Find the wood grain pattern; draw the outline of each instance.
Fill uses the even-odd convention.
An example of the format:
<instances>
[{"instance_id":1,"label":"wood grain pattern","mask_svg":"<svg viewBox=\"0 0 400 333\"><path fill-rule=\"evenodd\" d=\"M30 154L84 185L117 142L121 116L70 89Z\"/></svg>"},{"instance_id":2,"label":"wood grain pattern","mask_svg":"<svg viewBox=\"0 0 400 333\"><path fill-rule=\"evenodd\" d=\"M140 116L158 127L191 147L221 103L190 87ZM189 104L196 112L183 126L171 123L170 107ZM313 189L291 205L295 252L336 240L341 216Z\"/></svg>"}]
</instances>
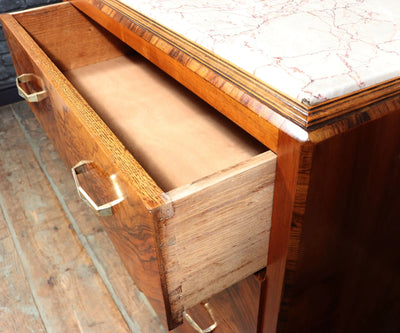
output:
<instances>
[{"instance_id":1,"label":"wood grain pattern","mask_svg":"<svg viewBox=\"0 0 400 333\"><path fill-rule=\"evenodd\" d=\"M50 6L46 6L36 10L28 11L12 16L23 26L24 26L29 34L51 59L60 70L67 70L77 68L108 59L123 55L129 48L118 41L109 33L73 7L66 3Z\"/></svg>"},{"instance_id":2,"label":"wood grain pattern","mask_svg":"<svg viewBox=\"0 0 400 333\"><path fill-rule=\"evenodd\" d=\"M327 125L323 128L317 129L309 133L308 137L310 142L318 143L336 136L342 133L356 128L364 124L381 118L400 108L400 94L386 99L384 102L370 105L361 108L355 112L340 118L338 120Z\"/></svg>"},{"instance_id":3,"label":"wood grain pattern","mask_svg":"<svg viewBox=\"0 0 400 333\"><path fill-rule=\"evenodd\" d=\"M335 214L331 206L323 213L326 204L317 200L319 191L330 193L332 199L338 200L343 190L333 194L333 189L327 191L323 177L313 183L314 190L309 185L316 173L334 175L337 169L344 169L343 165L328 162L337 152L328 157L333 146L324 146L323 141L338 140L342 133L351 128L353 133L358 127L371 121L380 122L380 118L399 109L398 80L393 80L348 96L308 109L301 115L289 105L289 118L310 130L307 134L287 126L287 122L279 123L272 117L264 117L271 123L299 141L306 142L303 147L293 139L282 139L284 135L275 135L275 140L264 139L278 155L278 172L275 199L280 212L284 212L280 218L275 208L272 228L278 238L272 237L269 265L267 276L267 295L273 294L266 299L264 329L273 332L278 322L280 330L298 331L302 327L307 331L312 327L317 330L329 331L336 328L326 323L340 315L334 307L335 302L331 302L344 285L343 281L353 279L346 275L336 286L333 281L322 282L314 278L315 289L309 284L308 300L315 300L312 306L305 297L301 297L307 276L306 267L311 271L319 271L320 277L336 270L336 274L342 272L344 266L338 265L335 256L333 243L339 244L335 225L328 226L332 218L329 214L341 216L340 223L354 223L340 213L351 209L341 206ZM106 25L118 35L117 27L106 16L112 17L123 25L127 30L131 29L149 43L149 45L134 36L124 39L165 70L174 73L172 68L176 68L193 82L197 82L194 76L162 56L161 50L187 67L195 63L175 44L174 36L156 25L129 11L129 18L125 18L127 10L116 1L72 1L79 7ZM221 78L211 74L212 70L199 61L193 72L201 67L203 78L212 78L219 83ZM255 123L239 124L244 128L257 137L262 137L252 126L261 126L258 120L247 118ZM358 213L371 203L365 200L361 205L362 196L358 193L362 187L358 190L352 190L355 202L359 205ZM321 251L333 268L328 269L314 259ZM314 193L315 197L313 205L307 204L308 196ZM238 116L224 111L222 107L215 107L233 119ZM317 232L312 232L313 228L325 231L321 235L321 242ZM349 325L357 330L357 325L362 325L360 320ZM325 155L319 151L318 147L328 147ZM352 151L355 156L361 155L353 145ZM214 94L212 86L207 86L208 90L207 94ZM266 94L266 104L270 105L271 96ZM328 160L323 163L318 156L325 156ZM287 111L287 103L282 103L283 112ZM314 310L307 312L301 312L302 307ZM293 307L292 300L302 299ZM328 219L326 223L321 223L321 216ZM332 188L336 188L340 182L338 177L336 182ZM341 142L339 146L344 149L347 143ZM341 329L345 329L345 321L341 321ZM348 161L353 161L356 157L348 156ZM350 267L352 260L344 258ZM135 26L134 22L140 22L141 27ZM100 10L101 14L97 13L93 6ZM281 303L281 293L283 289L284 295ZM391 205L398 204L391 199ZM315 165L316 160L320 160L319 165ZM387 136L388 143L393 140ZM393 226L393 220L387 224ZM389 236L383 232L383 238ZM349 189L350 181L346 178ZM301 322L304 326L296 326ZM372 307L371 303L367 302L368 306ZM384 99L384 103L377 103ZM316 318L313 324L314 313ZM362 141L362 135L358 140Z\"/></svg>"},{"instance_id":4,"label":"wood grain pattern","mask_svg":"<svg viewBox=\"0 0 400 333\"><path fill-rule=\"evenodd\" d=\"M394 236L398 233L400 216L398 210L400 199L398 188L400 178L399 167L400 145L400 134L397 127L400 122L399 108L390 114L351 131L326 141L316 146L316 152L313 157L308 199L305 208L304 220L298 222L301 229L301 240L296 247L292 247L291 259L298 261L296 269L292 270L287 282L292 287L287 290L285 300L291 304L286 319L281 324L279 329L292 331L295 327L305 330L324 330L332 332L394 332L400 327L400 318L393 313L400 313L399 290L395 281L399 281L399 253L396 249ZM321 188L317 185L323 178L325 186ZM390 311L381 310L390 304ZM313 322L307 319L313 313ZM327 164L331 168L328 174Z\"/></svg>"},{"instance_id":5,"label":"wood grain pattern","mask_svg":"<svg viewBox=\"0 0 400 333\"><path fill-rule=\"evenodd\" d=\"M297 184L287 184L287 188L292 189L292 214L289 218L290 224L282 225L273 224L277 217L273 215L269 256L265 305L263 312L263 332L310 332L395 332L400 326L399 317L393 313L399 313L399 290L395 281L399 279L399 256L392 236L398 234L399 181L400 177L398 159L400 155L400 140L398 128L400 121L398 98L371 107L379 116L350 131L302 147L300 151L289 153L298 159L298 164L291 164L296 170ZM280 200L281 166L279 156L283 157L285 147L290 151L298 145L286 139L282 144L282 154L278 154L276 193L273 204L279 205ZM287 245L278 243L278 239L283 242L288 241Z\"/></svg>"},{"instance_id":6,"label":"wood grain pattern","mask_svg":"<svg viewBox=\"0 0 400 333\"><path fill-rule=\"evenodd\" d=\"M28 332L28 330L36 332L46 332L36 305L32 296L28 280L27 280L17 251L14 246L13 240L7 226L6 219L10 219L8 215L4 216L7 212L4 206L3 196L0 193L0 203L2 214L0 214L0 277L1 281L0 288L0 332ZM0 146L2 152L3 146L1 141Z\"/></svg>"},{"instance_id":7,"label":"wood grain pattern","mask_svg":"<svg viewBox=\"0 0 400 333\"><path fill-rule=\"evenodd\" d=\"M2 195L2 209L6 208L7 216L12 217L12 224L16 243L26 276L29 280L30 289L44 325L50 330L77 331L89 331L95 328L99 331L107 332L111 331L128 332L126 324L104 285L76 236L69 226L69 222L60 206L45 177L41 172L32 152L17 122L11 112L1 114L0 131L8 139L1 142L0 166L0 191ZM22 331L28 331L32 321L27 318L26 326L22 326ZM26 307L25 314L36 313L32 307ZM7 304L12 307L12 301Z\"/></svg>"},{"instance_id":8,"label":"wood grain pattern","mask_svg":"<svg viewBox=\"0 0 400 333\"><path fill-rule=\"evenodd\" d=\"M101 220L113 243L131 275L138 286L147 296L162 320L166 318L163 302L163 297L154 242L152 216L148 212L164 202L161 196L162 192L141 167L125 149L112 132L108 129L43 52L32 40L18 23L10 16L5 15L2 19L4 29L8 37L10 47L13 51L14 61L17 73L21 73L28 69L42 77L49 92L49 97L33 109L41 121L41 115L52 113L52 122L43 121L42 125L58 150L67 167L71 167L81 160L96 160L108 174L118 173L125 183L130 184L131 191L126 193L128 199L118 206L115 212L115 217L105 218ZM53 136L54 130L47 131L48 126L57 128L58 135ZM35 62L31 59L43 59L39 62Z\"/></svg>"},{"instance_id":9,"label":"wood grain pattern","mask_svg":"<svg viewBox=\"0 0 400 333\"><path fill-rule=\"evenodd\" d=\"M175 214L173 218L160 224L161 251L165 269L170 305L173 313L178 317L173 319L180 323L183 310L193 306L266 266L268 247L273 188L275 172L275 155L271 152L267 152L232 168L203 179L185 187L170 191L166 194L172 202Z\"/></svg>"},{"instance_id":10,"label":"wood grain pattern","mask_svg":"<svg viewBox=\"0 0 400 333\"><path fill-rule=\"evenodd\" d=\"M173 209L172 204L166 202L161 190L92 109L25 31L11 16L4 16L3 21L13 54L18 74L28 70L42 78L50 96L33 109L49 131L50 135L68 168L82 160L94 160L96 165L96 170L101 170L104 179L115 174L121 182L125 198L123 202L113 208L114 216L101 218L101 221L131 275L139 287L147 296L162 320L167 320L169 327L172 328L179 324L175 311L182 311L170 307L169 283L166 279L159 245L161 241L158 234L159 220L164 221L172 216ZM265 266L264 256L260 256L258 250L246 257L250 263L256 262L258 257L262 257L263 261L255 266L249 265L240 278L244 277ZM217 292L238 280L237 276L215 286L207 296ZM93 182L87 181L87 189L89 193L108 195L106 191L95 186ZM232 188L238 188L236 183L227 179L226 183ZM265 251L266 247L256 243L252 247ZM268 155L272 166L275 158L271 151ZM227 265L232 272L236 271L237 267ZM43 114L53 114L49 118L43 119ZM37 13L47 13L40 9ZM181 210L187 214L191 212L187 210ZM263 201L258 205L263 207ZM240 235L246 240L245 235Z\"/></svg>"},{"instance_id":11,"label":"wood grain pattern","mask_svg":"<svg viewBox=\"0 0 400 333\"><path fill-rule=\"evenodd\" d=\"M213 332L218 333L227 332L232 333L257 332L257 319L258 303L253 300L258 299L260 292L260 282L253 274L247 278L232 286L226 289L222 292L210 298L209 301L219 326ZM198 305L188 310L190 314L201 327L208 327L211 323L208 315L202 306ZM193 333L193 328L186 321L172 332L176 333Z\"/></svg>"},{"instance_id":12,"label":"wood grain pattern","mask_svg":"<svg viewBox=\"0 0 400 333\"><path fill-rule=\"evenodd\" d=\"M147 300L134 283L125 268L113 245L97 217L82 201L77 194L76 188L73 183L70 170L68 170L60 159L53 146L27 105L22 102L11 106L20 125L24 131L40 165L47 173L52 182L53 189L59 194L58 199L63 203L75 222L75 230L83 243L90 248L89 254L96 267L100 274L110 292L115 302L119 307L131 331L140 331L144 333L165 332L165 330L149 305Z\"/></svg>"},{"instance_id":13,"label":"wood grain pattern","mask_svg":"<svg viewBox=\"0 0 400 333\"><path fill-rule=\"evenodd\" d=\"M399 117L400 103L398 78L348 96L321 104L312 108L294 103L219 59L124 6L116 0L73 0L72 3L133 48L277 153L278 159L270 244L266 279L261 288L264 293L259 311L260 322L257 329L266 332L369 332L390 332L399 330L399 290L396 283L399 279L399 258L394 236L398 235L399 177ZM149 268L159 280L149 281L146 287L156 286L152 298L159 311L173 312L169 320L170 328L177 323L182 306L174 312L169 301L170 291L179 290L179 286L170 289L166 275L156 276L164 270L163 249L156 246L162 241L154 229L163 227L159 220L163 218L164 209L179 208L164 202L161 190L134 160L128 166L123 162L130 159L119 145L113 156L113 139L101 141L111 133L100 128L100 121L60 73L45 61L37 66L52 74L46 85L60 91L52 101L57 110L63 110L43 121L58 121L62 126L50 125L50 133L64 137L69 134L65 127L79 128L84 135L71 141L72 148L93 138L105 144L89 148L89 156L107 155L106 172L114 172L121 168L121 178L138 191L130 205L140 210L139 217L145 220L139 232L130 224L126 226L128 208L122 205L115 209L122 221L103 221L114 239L122 237L125 245L119 245L121 255L126 258L131 274L144 278ZM20 30L17 45L29 46L34 59L46 59L45 54L37 49ZM72 149L67 152L69 164L81 158ZM143 269L135 272L131 253L138 257ZM257 307L258 297L252 294L252 301L246 300L241 303ZM227 318L223 330L228 331L235 326ZM222 304L229 314L238 312L230 310L228 301ZM5 22L17 32L19 28L6 18ZM141 245L131 243L132 239L141 241ZM83 111L76 110L75 105L83 106ZM255 328L253 321L246 328ZM31 60L26 66L33 68ZM70 91L62 92L66 85Z\"/></svg>"},{"instance_id":14,"label":"wood grain pattern","mask_svg":"<svg viewBox=\"0 0 400 333\"><path fill-rule=\"evenodd\" d=\"M310 156L310 149L312 153L312 146L308 145L303 146L284 133L281 133L278 147L279 151L277 160L275 189L269 252L265 284L265 292L260 309L261 323L261 329L265 332L275 333L279 314L286 309L285 304L283 306L281 298L285 274L287 265L296 265L296 260L291 261L287 258L289 249L299 241L300 234L296 228L296 221L293 210L301 206L296 206L296 199L300 202L306 201L307 177L298 177L299 170L309 170Z\"/></svg>"},{"instance_id":15,"label":"wood grain pattern","mask_svg":"<svg viewBox=\"0 0 400 333\"><path fill-rule=\"evenodd\" d=\"M186 87L241 127L272 150L276 151L278 128L282 126L293 132L300 132L299 136L303 134L303 131L267 106L252 99L250 95L241 93L231 84L197 61L172 46L135 23L117 11L97 1L73 1L72 3L104 27Z\"/></svg>"}]
</instances>

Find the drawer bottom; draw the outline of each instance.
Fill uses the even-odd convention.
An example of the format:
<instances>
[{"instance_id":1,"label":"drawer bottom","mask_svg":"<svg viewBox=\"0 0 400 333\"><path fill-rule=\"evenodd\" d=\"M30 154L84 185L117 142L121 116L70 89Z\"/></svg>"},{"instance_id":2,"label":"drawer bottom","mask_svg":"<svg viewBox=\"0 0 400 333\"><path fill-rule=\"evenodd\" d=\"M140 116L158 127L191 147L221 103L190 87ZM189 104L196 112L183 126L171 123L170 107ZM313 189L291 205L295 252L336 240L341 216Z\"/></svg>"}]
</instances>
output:
<instances>
[{"instance_id":1,"label":"drawer bottom","mask_svg":"<svg viewBox=\"0 0 400 333\"><path fill-rule=\"evenodd\" d=\"M198 179L229 167L264 152L266 148L238 127L146 60L139 56L132 55L119 57L68 71L65 74L103 120L113 131L163 190L167 191L193 182Z\"/></svg>"}]
</instances>

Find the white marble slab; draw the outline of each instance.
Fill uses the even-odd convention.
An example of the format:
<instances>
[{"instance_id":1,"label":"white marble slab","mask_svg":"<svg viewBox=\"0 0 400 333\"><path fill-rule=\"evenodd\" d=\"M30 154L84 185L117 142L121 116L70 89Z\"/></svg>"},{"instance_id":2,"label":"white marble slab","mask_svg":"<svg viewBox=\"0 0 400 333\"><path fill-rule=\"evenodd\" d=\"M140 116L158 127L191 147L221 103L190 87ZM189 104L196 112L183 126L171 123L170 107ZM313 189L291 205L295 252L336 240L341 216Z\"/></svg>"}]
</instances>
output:
<instances>
[{"instance_id":1,"label":"white marble slab","mask_svg":"<svg viewBox=\"0 0 400 333\"><path fill-rule=\"evenodd\" d=\"M152 0L120 0L125 4L243 69L286 95L307 105L315 105L324 101L400 76L400 0L229 0Z\"/></svg>"}]
</instances>

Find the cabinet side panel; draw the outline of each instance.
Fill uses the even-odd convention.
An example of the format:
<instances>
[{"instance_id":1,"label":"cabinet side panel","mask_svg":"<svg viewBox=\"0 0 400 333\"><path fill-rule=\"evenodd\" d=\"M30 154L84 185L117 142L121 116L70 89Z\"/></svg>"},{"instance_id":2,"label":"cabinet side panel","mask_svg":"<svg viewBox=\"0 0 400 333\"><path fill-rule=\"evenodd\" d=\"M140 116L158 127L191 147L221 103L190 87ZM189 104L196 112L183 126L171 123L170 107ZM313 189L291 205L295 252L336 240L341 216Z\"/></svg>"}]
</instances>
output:
<instances>
[{"instance_id":1,"label":"cabinet side panel","mask_svg":"<svg viewBox=\"0 0 400 333\"><path fill-rule=\"evenodd\" d=\"M278 327L279 332L350 332L354 333L369 332L394 332L400 329L400 255L397 237L400 233L400 130L400 103L398 99L392 104L392 112L381 118L367 123L359 127L317 144L312 159L312 166L308 191L304 214L299 220L293 219L291 230L291 239L298 238L297 246L290 249L290 257L294 260L287 263L281 311ZM373 107L386 110L387 106L383 102ZM297 225L301 234L295 236Z\"/></svg>"}]
</instances>

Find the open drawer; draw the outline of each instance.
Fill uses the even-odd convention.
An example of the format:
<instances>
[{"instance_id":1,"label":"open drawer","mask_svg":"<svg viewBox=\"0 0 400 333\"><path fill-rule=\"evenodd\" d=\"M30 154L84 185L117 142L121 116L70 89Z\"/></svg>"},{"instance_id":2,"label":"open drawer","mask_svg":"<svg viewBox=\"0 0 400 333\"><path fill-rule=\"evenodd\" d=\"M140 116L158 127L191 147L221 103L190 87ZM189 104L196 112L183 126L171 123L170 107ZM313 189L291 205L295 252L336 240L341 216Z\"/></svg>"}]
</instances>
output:
<instances>
[{"instance_id":1,"label":"open drawer","mask_svg":"<svg viewBox=\"0 0 400 333\"><path fill-rule=\"evenodd\" d=\"M20 94L26 98L39 121L53 142L67 166L71 168L81 197L101 215L101 220L129 272L138 286L146 295L161 318L166 320L171 330L181 322L184 311L266 266L276 160L274 154L243 131L85 16L68 3L63 3L1 17L16 69Z\"/></svg>"}]
</instances>

